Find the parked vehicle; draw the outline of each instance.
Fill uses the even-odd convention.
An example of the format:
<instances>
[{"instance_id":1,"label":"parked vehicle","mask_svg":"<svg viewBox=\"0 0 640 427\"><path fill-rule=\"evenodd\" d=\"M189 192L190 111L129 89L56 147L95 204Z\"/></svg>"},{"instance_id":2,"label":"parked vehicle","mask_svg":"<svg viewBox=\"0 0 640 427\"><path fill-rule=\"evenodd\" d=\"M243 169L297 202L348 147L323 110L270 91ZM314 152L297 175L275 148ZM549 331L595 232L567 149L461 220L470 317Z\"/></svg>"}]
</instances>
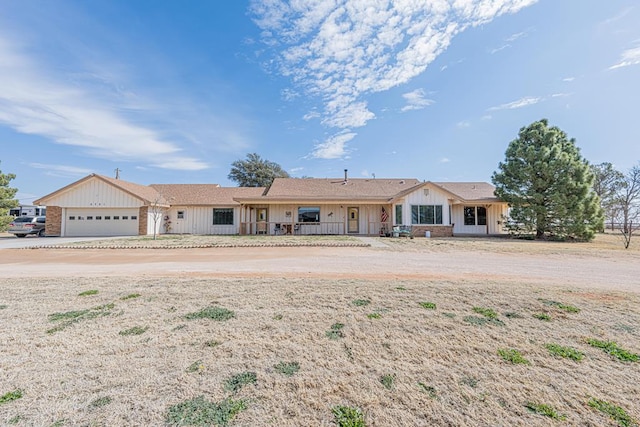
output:
<instances>
[{"instance_id":1,"label":"parked vehicle","mask_svg":"<svg viewBox=\"0 0 640 427\"><path fill-rule=\"evenodd\" d=\"M15 208L10 208L9 215L17 217L20 216L46 216L46 206L26 205L20 205Z\"/></svg>"},{"instance_id":2,"label":"parked vehicle","mask_svg":"<svg viewBox=\"0 0 640 427\"><path fill-rule=\"evenodd\" d=\"M34 234L42 238L45 234L45 226L46 216L22 216L14 219L9 225L8 232L16 235L16 237L22 238L29 234Z\"/></svg>"}]
</instances>

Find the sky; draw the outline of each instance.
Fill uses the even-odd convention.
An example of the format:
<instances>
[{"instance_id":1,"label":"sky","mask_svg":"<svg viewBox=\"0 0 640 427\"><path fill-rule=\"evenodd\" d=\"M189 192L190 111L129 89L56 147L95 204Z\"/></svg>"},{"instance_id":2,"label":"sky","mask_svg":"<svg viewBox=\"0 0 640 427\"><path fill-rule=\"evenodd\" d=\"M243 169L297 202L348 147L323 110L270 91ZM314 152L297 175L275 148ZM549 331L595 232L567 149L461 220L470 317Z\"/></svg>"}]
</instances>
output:
<instances>
[{"instance_id":1,"label":"sky","mask_svg":"<svg viewBox=\"0 0 640 427\"><path fill-rule=\"evenodd\" d=\"M593 164L610 162L623 172L640 162L640 3L636 0L236 0L232 1L70 0L0 0L0 171L17 175L10 185L19 189L17 198L26 205L93 172L138 183L212 183L235 186L227 177L233 162L254 153L279 164L294 177L341 178L345 168L351 178L414 178L430 181L490 181L510 141L517 138L519 129L545 117L575 140L585 159Z\"/></svg>"}]
</instances>

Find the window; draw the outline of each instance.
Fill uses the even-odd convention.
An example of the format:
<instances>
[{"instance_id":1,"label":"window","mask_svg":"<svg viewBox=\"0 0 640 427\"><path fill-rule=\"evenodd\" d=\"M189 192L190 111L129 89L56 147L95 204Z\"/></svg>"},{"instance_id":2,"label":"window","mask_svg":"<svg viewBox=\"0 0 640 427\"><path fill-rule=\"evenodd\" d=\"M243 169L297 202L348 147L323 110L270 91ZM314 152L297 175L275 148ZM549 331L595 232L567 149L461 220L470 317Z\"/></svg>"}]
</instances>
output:
<instances>
[{"instance_id":1,"label":"window","mask_svg":"<svg viewBox=\"0 0 640 427\"><path fill-rule=\"evenodd\" d=\"M213 208L213 225L234 225L234 213L233 208ZM179 211L178 214L179 216L181 211Z\"/></svg>"},{"instance_id":2,"label":"window","mask_svg":"<svg viewBox=\"0 0 640 427\"><path fill-rule=\"evenodd\" d=\"M402 205L395 205L395 223L396 225L400 225L403 224L402 213Z\"/></svg>"},{"instance_id":3,"label":"window","mask_svg":"<svg viewBox=\"0 0 640 427\"><path fill-rule=\"evenodd\" d=\"M93 216L87 216L87 218L85 219L89 220L93 220Z\"/></svg>"},{"instance_id":4,"label":"window","mask_svg":"<svg viewBox=\"0 0 640 427\"><path fill-rule=\"evenodd\" d=\"M77 218L74 216L69 216L69 220L74 220Z\"/></svg>"},{"instance_id":5,"label":"window","mask_svg":"<svg viewBox=\"0 0 640 427\"><path fill-rule=\"evenodd\" d=\"M96 216L95 219L98 220L102 220L102 216Z\"/></svg>"},{"instance_id":6,"label":"window","mask_svg":"<svg viewBox=\"0 0 640 427\"><path fill-rule=\"evenodd\" d=\"M106 220L110 220L111 218L111 216L105 216L104 219Z\"/></svg>"},{"instance_id":7,"label":"window","mask_svg":"<svg viewBox=\"0 0 640 427\"><path fill-rule=\"evenodd\" d=\"M185 212L183 211L177 211L177 219L184 219L184 216Z\"/></svg>"},{"instance_id":8,"label":"window","mask_svg":"<svg viewBox=\"0 0 640 427\"><path fill-rule=\"evenodd\" d=\"M114 220L118 220L121 218L118 216L114 216L113 218Z\"/></svg>"},{"instance_id":9,"label":"window","mask_svg":"<svg viewBox=\"0 0 640 427\"><path fill-rule=\"evenodd\" d=\"M137 220L137 216L133 215L132 217L131 215L131 220Z\"/></svg>"},{"instance_id":10,"label":"window","mask_svg":"<svg viewBox=\"0 0 640 427\"><path fill-rule=\"evenodd\" d=\"M468 225L472 226L479 225L487 225L487 217L486 208L481 206L476 207L474 206L464 206L464 225Z\"/></svg>"},{"instance_id":11,"label":"window","mask_svg":"<svg viewBox=\"0 0 640 427\"><path fill-rule=\"evenodd\" d=\"M418 225L423 224L443 224L442 205L411 205L412 220L412 224Z\"/></svg>"},{"instance_id":12,"label":"window","mask_svg":"<svg viewBox=\"0 0 640 427\"><path fill-rule=\"evenodd\" d=\"M122 216L122 220L127 220L130 218L127 216Z\"/></svg>"},{"instance_id":13,"label":"window","mask_svg":"<svg viewBox=\"0 0 640 427\"><path fill-rule=\"evenodd\" d=\"M314 223L320 222L320 207L298 207L298 221L301 222L316 222Z\"/></svg>"},{"instance_id":14,"label":"window","mask_svg":"<svg viewBox=\"0 0 640 427\"><path fill-rule=\"evenodd\" d=\"M82 216L78 216L78 220L84 220L84 217Z\"/></svg>"}]
</instances>

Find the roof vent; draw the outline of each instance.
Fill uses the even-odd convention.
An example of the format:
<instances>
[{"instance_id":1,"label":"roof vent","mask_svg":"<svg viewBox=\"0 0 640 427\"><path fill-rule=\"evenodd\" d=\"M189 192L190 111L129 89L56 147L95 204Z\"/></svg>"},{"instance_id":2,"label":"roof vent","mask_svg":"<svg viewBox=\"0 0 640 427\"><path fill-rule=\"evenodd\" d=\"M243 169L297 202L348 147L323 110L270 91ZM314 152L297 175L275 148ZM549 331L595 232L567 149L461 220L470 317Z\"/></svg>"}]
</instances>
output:
<instances>
[{"instance_id":1,"label":"roof vent","mask_svg":"<svg viewBox=\"0 0 640 427\"><path fill-rule=\"evenodd\" d=\"M348 180L348 169L344 169L344 182L346 183Z\"/></svg>"},{"instance_id":2,"label":"roof vent","mask_svg":"<svg viewBox=\"0 0 640 427\"><path fill-rule=\"evenodd\" d=\"M405 184L405 180L400 180L399 184Z\"/></svg>"}]
</instances>

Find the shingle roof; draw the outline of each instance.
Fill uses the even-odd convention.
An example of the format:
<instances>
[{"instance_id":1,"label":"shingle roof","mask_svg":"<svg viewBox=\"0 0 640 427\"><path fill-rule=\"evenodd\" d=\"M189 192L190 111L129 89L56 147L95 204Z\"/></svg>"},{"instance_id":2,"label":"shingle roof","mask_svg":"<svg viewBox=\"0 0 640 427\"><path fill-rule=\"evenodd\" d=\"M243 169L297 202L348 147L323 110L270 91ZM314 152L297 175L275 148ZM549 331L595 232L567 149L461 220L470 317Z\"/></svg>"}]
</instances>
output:
<instances>
[{"instance_id":1,"label":"shingle roof","mask_svg":"<svg viewBox=\"0 0 640 427\"><path fill-rule=\"evenodd\" d=\"M169 204L176 206L195 205L236 205L239 203L234 200L235 197L260 197L265 191L265 187L221 187L217 184L151 184L150 186L162 195L167 200Z\"/></svg>"},{"instance_id":2,"label":"shingle roof","mask_svg":"<svg viewBox=\"0 0 640 427\"><path fill-rule=\"evenodd\" d=\"M464 201L500 201L495 195L495 187L492 185L485 182L433 182L431 183L442 188L457 196Z\"/></svg>"},{"instance_id":3,"label":"shingle roof","mask_svg":"<svg viewBox=\"0 0 640 427\"><path fill-rule=\"evenodd\" d=\"M353 200L362 199L375 199L386 200L403 191L420 184L420 180L414 179L350 179L346 181L340 178L334 179L300 178L276 178L265 195L265 200L276 199L307 199L324 200L349 199Z\"/></svg>"}]
</instances>

